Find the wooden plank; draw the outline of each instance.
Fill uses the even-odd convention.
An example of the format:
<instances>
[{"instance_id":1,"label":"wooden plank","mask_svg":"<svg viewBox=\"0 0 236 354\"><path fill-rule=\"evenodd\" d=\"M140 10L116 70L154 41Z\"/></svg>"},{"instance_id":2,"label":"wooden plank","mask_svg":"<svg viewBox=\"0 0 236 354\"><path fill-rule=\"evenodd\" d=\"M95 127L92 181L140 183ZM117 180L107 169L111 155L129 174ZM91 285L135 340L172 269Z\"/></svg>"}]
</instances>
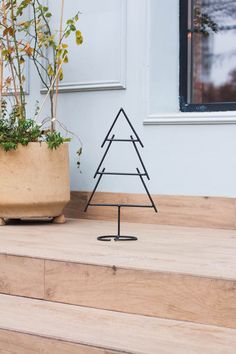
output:
<instances>
[{"instance_id":1,"label":"wooden plank","mask_svg":"<svg viewBox=\"0 0 236 354\"><path fill-rule=\"evenodd\" d=\"M108 351L100 348L96 348L83 345L45 338L40 337L35 335L29 335L22 333L0 330L0 354L64 354L115 354L120 352L114 351Z\"/></svg>"},{"instance_id":2,"label":"wooden plank","mask_svg":"<svg viewBox=\"0 0 236 354\"><path fill-rule=\"evenodd\" d=\"M236 230L229 230L188 228L147 224L140 224L122 223L122 233L138 236L138 242L97 242L97 236L116 232L117 224L113 222L82 220L68 220L67 224L61 225L29 223L25 225L17 225L1 228L1 252L6 254L61 261L104 266L115 266L120 268L148 270L162 272L170 272L200 276L213 277L232 280L236 280Z\"/></svg>"},{"instance_id":3,"label":"wooden plank","mask_svg":"<svg viewBox=\"0 0 236 354\"><path fill-rule=\"evenodd\" d=\"M221 228L226 229L236 229L236 212L235 198L213 197L185 196L172 196L154 195L153 198L160 212L156 214L150 209L127 208L123 210L122 215L123 220L128 222L149 223L168 225L174 225L192 227ZM106 207L93 207L89 208L87 213L84 213L84 208L91 192L72 192L71 197L71 201L65 210L65 216L73 218L84 218L96 220L115 220L117 216L116 208ZM145 194L131 194L113 193L97 192L94 198L94 202L101 203L106 203L115 202L135 204L144 204L149 202Z\"/></svg>"},{"instance_id":4,"label":"wooden plank","mask_svg":"<svg viewBox=\"0 0 236 354\"><path fill-rule=\"evenodd\" d=\"M28 334L41 337L89 346L101 348L112 351L119 351L123 353L164 354L170 353L181 354L186 353L190 354L215 353L219 353L235 354L236 342L236 330L222 327L194 324L189 322L177 321L134 315L124 314L116 312L100 310L82 307L35 300L4 295L0 295L0 329Z\"/></svg>"},{"instance_id":5,"label":"wooden plank","mask_svg":"<svg viewBox=\"0 0 236 354\"><path fill-rule=\"evenodd\" d=\"M25 296L41 298L45 297L44 296L44 260L13 256L8 255L0 254L0 292L2 293Z\"/></svg>"},{"instance_id":6,"label":"wooden plank","mask_svg":"<svg viewBox=\"0 0 236 354\"><path fill-rule=\"evenodd\" d=\"M45 261L45 299L52 301L56 301L80 305L97 308L151 316L190 321L200 323L219 325L227 327L236 328L236 280L232 281L212 278L190 276L182 274L154 272L122 269L114 267L105 267L50 261Z\"/></svg>"}]
</instances>

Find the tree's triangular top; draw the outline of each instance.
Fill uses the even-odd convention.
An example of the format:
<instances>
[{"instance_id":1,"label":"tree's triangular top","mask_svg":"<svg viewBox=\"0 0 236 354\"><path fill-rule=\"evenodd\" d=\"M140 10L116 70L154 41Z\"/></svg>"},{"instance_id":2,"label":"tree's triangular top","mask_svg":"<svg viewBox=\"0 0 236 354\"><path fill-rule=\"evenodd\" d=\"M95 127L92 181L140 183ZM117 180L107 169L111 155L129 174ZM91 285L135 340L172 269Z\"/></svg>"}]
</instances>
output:
<instances>
[{"instance_id":1,"label":"tree's triangular top","mask_svg":"<svg viewBox=\"0 0 236 354\"><path fill-rule=\"evenodd\" d=\"M132 131L135 136L135 137L142 147L144 147L142 142L139 137L130 121L126 113L123 108L120 108L120 109L114 121L111 126L111 127L108 132L101 146L102 147L104 147L105 143L107 142L112 131L118 120L122 113L125 118Z\"/></svg>"}]
</instances>

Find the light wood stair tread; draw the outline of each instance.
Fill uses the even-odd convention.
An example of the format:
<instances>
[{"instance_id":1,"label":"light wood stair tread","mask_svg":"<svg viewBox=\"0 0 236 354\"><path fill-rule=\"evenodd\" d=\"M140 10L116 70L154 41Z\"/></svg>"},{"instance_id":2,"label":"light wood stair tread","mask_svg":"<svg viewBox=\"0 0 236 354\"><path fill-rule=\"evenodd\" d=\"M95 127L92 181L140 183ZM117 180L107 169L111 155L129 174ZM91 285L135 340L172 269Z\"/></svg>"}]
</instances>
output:
<instances>
[{"instance_id":1,"label":"light wood stair tread","mask_svg":"<svg viewBox=\"0 0 236 354\"><path fill-rule=\"evenodd\" d=\"M53 225L49 223L39 224L30 223L26 225L11 225L0 229L0 254L6 254L29 257L107 266L115 266L123 268L141 269L154 271L171 272L236 280L236 230L222 230L178 227L168 226L122 223L122 230L123 234L137 235L139 238L138 242L97 242L97 236L116 232L117 223L104 221L78 220L70 220L64 225Z\"/></svg>"},{"instance_id":2,"label":"light wood stair tread","mask_svg":"<svg viewBox=\"0 0 236 354\"><path fill-rule=\"evenodd\" d=\"M215 353L234 354L236 351L236 330L214 326L194 324L189 322L185 322L140 316L76 306L29 299L5 295L0 295L0 330L17 332L67 342L82 344L88 346L106 349L124 353L146 353L150 354L185 353L204 353L211 354Z\"/></svg>"}]
</instances>

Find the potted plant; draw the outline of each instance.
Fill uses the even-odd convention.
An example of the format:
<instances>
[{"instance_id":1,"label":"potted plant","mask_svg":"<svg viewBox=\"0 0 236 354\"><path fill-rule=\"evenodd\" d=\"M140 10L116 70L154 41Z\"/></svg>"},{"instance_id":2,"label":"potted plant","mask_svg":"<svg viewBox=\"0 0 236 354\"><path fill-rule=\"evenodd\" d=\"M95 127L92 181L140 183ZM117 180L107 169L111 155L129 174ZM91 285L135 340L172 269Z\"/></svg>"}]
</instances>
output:
<instances>
[{"instance_id":1,"label":"potted plant","mask_svg":"<svg viewBox=\"0 0 236 354\"><path fill-rule=\"evenodd\" d=\"M53 31L50 26L50 19L52 15L48 7L38 0L2 0L0 7L0 171L0 225L4 225L7 219L52 217L55 223L64 223L63 209L70 199L69 169L68 146L67 142L71 139L62 136L60 132L56 130L57 124L63 126L57 119L58 82L63 79L63 65L68 62L69 50L65 39L74 34L76 43L80 45L83 40L81 33L77 27L79 13L67 21L63 29L63 22L64 0L61 1L60 31ZM26 96L24 87L26 78L24 73L27 60L32 61L43 84L47 88L48 92L41 107L37 105L34 117L28 117L27 112ZM50 115L40 123L36 123L48 96L50 100ZM78 154L82 153L80 148Z\"/></svg>"}]
</instances>

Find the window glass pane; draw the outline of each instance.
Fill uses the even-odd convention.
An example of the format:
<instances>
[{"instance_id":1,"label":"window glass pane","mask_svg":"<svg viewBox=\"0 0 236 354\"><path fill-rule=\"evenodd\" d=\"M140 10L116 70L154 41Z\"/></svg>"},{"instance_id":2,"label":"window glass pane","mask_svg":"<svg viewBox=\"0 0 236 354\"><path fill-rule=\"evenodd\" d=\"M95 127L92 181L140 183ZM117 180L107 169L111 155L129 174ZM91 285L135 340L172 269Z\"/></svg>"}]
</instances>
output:
<instances>
[{"instance_id":1,"label":"window glass pane","mask_svg":"<svg viewBox=\"0 0 236 354\"><path fill-rule=\"evenodd\" d=\"M198 104L211 103L236 102L236 0L189 0L189 21L188 44L188 103Z\"/></svg>"}]
</instances>

